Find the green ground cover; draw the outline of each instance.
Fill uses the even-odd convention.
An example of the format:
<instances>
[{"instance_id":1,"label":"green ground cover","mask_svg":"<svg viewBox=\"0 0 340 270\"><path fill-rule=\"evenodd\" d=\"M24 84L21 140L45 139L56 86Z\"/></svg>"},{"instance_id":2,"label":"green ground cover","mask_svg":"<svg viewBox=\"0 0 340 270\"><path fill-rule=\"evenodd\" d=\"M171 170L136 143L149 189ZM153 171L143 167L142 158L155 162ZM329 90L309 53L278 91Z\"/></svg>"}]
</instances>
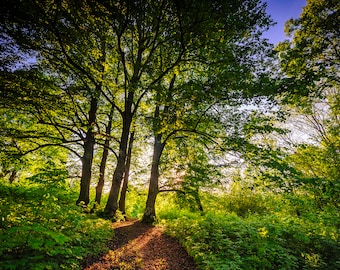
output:
<instances>
[{"instance_id":1,"label":"green ground cover","mask_svg":"<svg viewBox=\"0 0 340 270\"><path fill-rule=\"evenodd\" d=\"M77 194L65 186L58 186L35 184L5 184L0 182L0 259L0 269L79 269L79 263L85 256L101 252L106 249L105 243L113 234L111 227L111 221L104 220L99 218L93 214L87 214L79 207L74 204Z\"/></svg>"}]
</instances>

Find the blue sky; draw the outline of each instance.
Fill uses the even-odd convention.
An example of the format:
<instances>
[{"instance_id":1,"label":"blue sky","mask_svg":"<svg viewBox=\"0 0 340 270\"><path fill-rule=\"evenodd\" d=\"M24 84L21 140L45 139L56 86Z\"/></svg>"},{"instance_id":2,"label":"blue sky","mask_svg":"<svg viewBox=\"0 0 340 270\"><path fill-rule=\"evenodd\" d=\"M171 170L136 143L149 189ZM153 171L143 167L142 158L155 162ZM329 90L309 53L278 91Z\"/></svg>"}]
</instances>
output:
<instances>
[{"instance_id":1,"label":"blue sky","mask_svg":"<svg viewBox=\"0 0 340 270\"><path fill-rule=\"evenodd\" d=\"M264 0L267 4L267 13L271 15L272 19L278 23L270 29L270 30L263 34L264 37L269 39L270 42L276 45L279 42L287 39L284 33L284 23L291 18L298 18L302 11L302 7L306 5L306 0Z\"/></svg>"}]
</instances>

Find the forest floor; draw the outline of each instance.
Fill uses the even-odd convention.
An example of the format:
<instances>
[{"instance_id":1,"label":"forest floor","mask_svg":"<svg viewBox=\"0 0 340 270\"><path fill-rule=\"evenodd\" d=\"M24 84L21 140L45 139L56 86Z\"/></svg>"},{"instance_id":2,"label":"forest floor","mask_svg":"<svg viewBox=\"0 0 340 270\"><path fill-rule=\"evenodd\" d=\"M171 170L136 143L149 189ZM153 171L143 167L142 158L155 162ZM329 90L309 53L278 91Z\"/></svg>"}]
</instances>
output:
<instances>
[{"instance_id":1,"label":"forest floor","mask_svg":"<svg viewBox=\"0 0 340 270\"><path fill-rule=\"evenodd\" d=\"M192 270L196 269L194 261L187 253L177 240L165 234L164 229L147 224L142 223L137 220L131 220L127 221L113 223L115 234L112 240L108 242L109 252L96 257L90 257L85 260L83 266L84 270L104 269L119 270Z\"/></svg>"}]
</instances>

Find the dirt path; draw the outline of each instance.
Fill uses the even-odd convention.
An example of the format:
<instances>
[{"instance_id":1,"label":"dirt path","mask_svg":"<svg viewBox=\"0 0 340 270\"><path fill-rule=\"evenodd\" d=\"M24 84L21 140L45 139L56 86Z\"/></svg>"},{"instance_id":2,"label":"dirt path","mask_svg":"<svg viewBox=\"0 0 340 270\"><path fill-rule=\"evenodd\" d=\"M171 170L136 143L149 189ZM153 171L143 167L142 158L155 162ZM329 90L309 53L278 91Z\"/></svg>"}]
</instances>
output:
<instances>
[{"instance_id":1,"label":"dirt path","mask_svg":"<svg viewBox=\"0 0 340 270\"><path fill-rule=\"evenodd\" d=\"M110 251L98 258L88 258L85 262L83 269L88 270L98 269L127 270L192 270L196 269L194 261L180 245L176 240L164 234L161 228L151 226L140 222L136 220L120 222L114 224L115 234L114 238L108 244Z\"/></svg>"}]
</instances>

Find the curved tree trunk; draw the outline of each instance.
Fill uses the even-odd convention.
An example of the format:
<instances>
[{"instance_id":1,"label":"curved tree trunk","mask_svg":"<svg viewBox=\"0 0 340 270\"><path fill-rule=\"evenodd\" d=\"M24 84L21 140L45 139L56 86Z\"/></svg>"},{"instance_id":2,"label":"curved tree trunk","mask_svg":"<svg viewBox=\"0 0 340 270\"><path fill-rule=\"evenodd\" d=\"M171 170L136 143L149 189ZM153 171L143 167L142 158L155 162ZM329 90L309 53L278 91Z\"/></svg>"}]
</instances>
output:
<instances>
[{"instance_id":1,"label":"curved tree trunk","mask_svg":"<svg viewBox=\"0 0 340 270\"><path fill-rule=\"evenodd\" d=\"M104 143L104 147L99 172L99 177L98 182L96 188L96 195L95 199L94 210L101 202L102 195L105 179L105 172L109 150L110 138L109 140L110 133L111 135L112 122L114 107L112 106L109 116L108 123L106 127L106 134L107 136Z\"/></svg>"},{"instance_id":2,"label":"curved tree trunk","mask_svg":"<svg viewBox=\"0 0 340 270\"><path fill-rule=\"evenodd\" d=\"M94 149L95 141L95 135L93 131L93 127L96 121L96 114L98 106L98 99L92 96L89 114L89 126L87 131L83 148L84 148L84 154L82 158L82 172L80 184L80 192L76 204L80 204L82 201L86 206L90 200L89 196L90 190L90 185L92 173L92 166Z\"/></svg>"},{"instance_id":3,"label":"curved tree trunk","mask_svg":"<svg viewBox=\"0 0 340 270\"><path fill-rule=\"evenodd\" d=\"M161 135L157 135L155 138L154 144L154 148L152 162L151 173L150 178L148 195L147 199L146 206L142 220L142 222L148 223L152 223L157 220L156 219L155 206L157 196L159 192L158 182L159 180L159 170L160 158L165 144L161 144Z\"/></svg>"},{"instance_id":4,"label":"curved tree trunk","mask_svg":"<svg viewBox=\"0 0 340 270\"><path fill-rule=\"evenodd\" d=\"M132 151L133 144L134 138L134 132L131 132L130 137L129 143L125 169L123 183L119 201L119 210L123 213L121 214L125 215L125 203L127 190L128 186L129 176L130 167Z\"/></svg>"}]
</instances>

